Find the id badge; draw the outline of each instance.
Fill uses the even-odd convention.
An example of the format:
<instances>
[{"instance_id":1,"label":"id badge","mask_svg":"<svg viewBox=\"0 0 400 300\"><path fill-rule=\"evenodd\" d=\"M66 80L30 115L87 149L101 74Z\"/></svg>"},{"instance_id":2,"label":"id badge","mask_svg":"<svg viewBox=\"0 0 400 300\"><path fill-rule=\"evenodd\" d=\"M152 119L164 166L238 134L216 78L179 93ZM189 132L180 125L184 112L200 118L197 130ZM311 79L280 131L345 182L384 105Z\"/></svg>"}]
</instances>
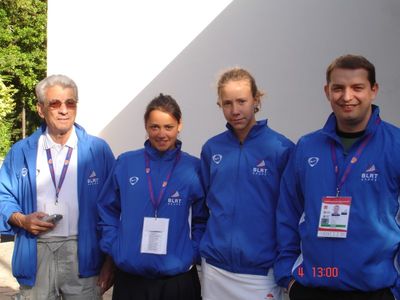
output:
<instances>
[{"instance_id":1,"label":"id badge","mask_svg":"<svg viewBox=\"0 0 400 300\"><path fill-rule=\"evenodd\" d=\"M167 255L167 245L168 235L169 219L165 218L157 218L145 217L144 219L142 236L141 247L141 253L148 253L162 255Z\"/></svg>"},{"instance_id":2,"label":"id badge","mask_svg":"<svg viewBox=\"0 0 400 300\"><path fill-rule=\"evenodd\" d=\"M345 238L347 237L349 217L352 197L343 197L325 196L322 200L320 216L319 220L318 237L335 238Z\"/></svg>"}]
</instances>

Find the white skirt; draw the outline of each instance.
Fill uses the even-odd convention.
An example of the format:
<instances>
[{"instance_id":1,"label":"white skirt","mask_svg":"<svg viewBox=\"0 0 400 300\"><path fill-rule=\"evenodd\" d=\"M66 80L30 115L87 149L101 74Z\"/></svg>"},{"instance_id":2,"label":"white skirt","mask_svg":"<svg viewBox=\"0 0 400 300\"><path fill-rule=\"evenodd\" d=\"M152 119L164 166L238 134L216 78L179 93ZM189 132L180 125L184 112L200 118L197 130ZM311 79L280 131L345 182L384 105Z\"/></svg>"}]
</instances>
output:
<instances>
[{"instance_id":1,"label":"white skirt","mask_svg":"<svg viewBox=\"0 0 400 300\"><path fill-rule=\"evenodd\" d=\"M207 263L202 259L201 276L201 287L203 300L275 300L283 300L283 289L278 286L275 281L272 267L269 271L267 276L233 273L216 267Z\"/></svg>"}]
</instances>

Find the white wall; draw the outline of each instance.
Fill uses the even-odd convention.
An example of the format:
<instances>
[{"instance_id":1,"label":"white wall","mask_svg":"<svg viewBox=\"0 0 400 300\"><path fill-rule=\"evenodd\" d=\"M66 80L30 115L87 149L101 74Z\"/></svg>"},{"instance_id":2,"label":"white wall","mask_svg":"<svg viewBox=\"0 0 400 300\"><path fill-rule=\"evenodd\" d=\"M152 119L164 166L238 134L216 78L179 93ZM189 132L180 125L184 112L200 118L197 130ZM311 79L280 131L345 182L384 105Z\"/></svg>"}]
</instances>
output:
<instances>
[{"instance_id":1,"label":"white wall","mask_svg":"<svg viewBox=\"0 0 400 300\"><path fill-rule=\"evenodd\" d=\"M91 133L102 136L109 142L116 154L131 149L142 147L145 138L143 115L146 104L161 92L172 95L183 109L184 129L181 137L186 151L198 155L202 144L211 136L223 130L225 122L216 104L215 82L219 73L228 67L241 66L253 73L260 88L267 92L259 118L268 118L270 126L296 141L301 135L321 127L331 111L323 93L326 66L337 56L348 53L363 54L375 64L381 89L376 104L380 105L382 118L400 126L400 96L400 0L300 0L296 1L288 0L155 0L151 1L115 0L49 0L48 51L48 74L63 73L72 77L80 87L80 99L78 121Z\"/></svg>"}]
</instances>

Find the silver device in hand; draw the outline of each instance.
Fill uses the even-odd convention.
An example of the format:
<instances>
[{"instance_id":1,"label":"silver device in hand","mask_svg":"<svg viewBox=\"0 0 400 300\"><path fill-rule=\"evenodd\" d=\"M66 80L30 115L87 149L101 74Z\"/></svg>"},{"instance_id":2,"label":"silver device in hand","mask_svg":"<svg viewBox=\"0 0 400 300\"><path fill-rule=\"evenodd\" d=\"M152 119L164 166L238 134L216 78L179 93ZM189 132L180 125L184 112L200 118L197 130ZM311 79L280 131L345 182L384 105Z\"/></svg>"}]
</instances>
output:
<instances>
[{"instance_id":1,"label":"silver device in hand","mask_svg":"<svg viewBox=\"0 0 400 300\"><path fill-rule=\"evenodd\" d=\"M51 214L53 215L49 215L42 218L41 220L47 222L55 223L61 220L64 217L60 214Z\"/></svg>"}]
</instances>

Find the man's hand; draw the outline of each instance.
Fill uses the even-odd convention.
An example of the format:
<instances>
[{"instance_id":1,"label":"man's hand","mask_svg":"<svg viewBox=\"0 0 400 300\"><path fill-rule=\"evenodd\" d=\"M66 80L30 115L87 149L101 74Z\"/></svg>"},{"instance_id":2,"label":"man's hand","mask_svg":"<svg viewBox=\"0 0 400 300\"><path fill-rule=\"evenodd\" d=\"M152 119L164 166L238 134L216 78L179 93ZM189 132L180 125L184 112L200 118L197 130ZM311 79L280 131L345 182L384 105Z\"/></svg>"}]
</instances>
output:
<instances>
[{"instance_id":1,"label":"man's hand","mask_svg":"<svg viewBox=\"0 0 400 300\"><path fill-rule=\"evenodd\" d=\"M35 235L46 232L54 228L55 224L51 222L45 222L40 219L48 214L41 212L36 212L26 215L18 212L12 214L9 219L9 223L12 225L17 226Z\"/></svg>"},{"instance_id":2,"label":"man's hand","mask_svg":"<svg viewBox=\"0 0 400 300\"><path fill-rule=\"evenodd\" d=\"M97 285L100 287L102 296L114 283L116 267L111 257L107 256L104 262L99 275Z\"/></svg>"}]
</instances>

